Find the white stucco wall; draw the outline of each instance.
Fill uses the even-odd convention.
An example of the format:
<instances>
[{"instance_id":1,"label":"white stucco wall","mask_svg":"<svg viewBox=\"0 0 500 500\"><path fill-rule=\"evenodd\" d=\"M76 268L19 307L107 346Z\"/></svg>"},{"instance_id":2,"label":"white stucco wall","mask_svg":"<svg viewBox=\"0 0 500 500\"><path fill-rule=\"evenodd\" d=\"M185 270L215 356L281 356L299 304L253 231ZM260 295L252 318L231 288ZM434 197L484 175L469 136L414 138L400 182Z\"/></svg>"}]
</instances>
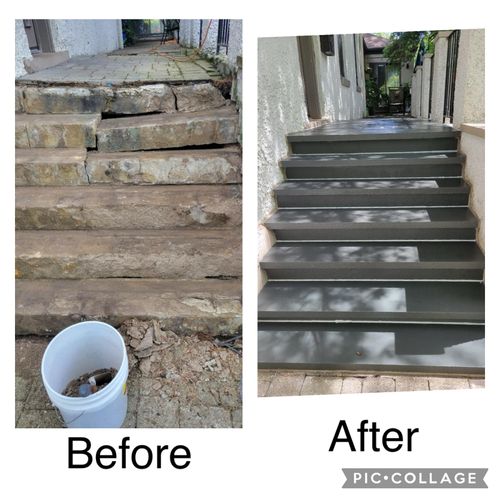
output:
<instances>
[{"instance_id":1,"label":"white stucco wall","mask_svg":"<svg viewBox=\"0 0 500 500\"><path fill-rule=\"evenodd\" d=\"M27 73L26 72L23 62L25 58L30 59L32 58L23 22L22 20L16 20L15 23L15 77L17 78Z\"/></svg>"},{"instance_id":2,"label":"white stucco wall","mask_svg":"<svg viewBox=\"0 0 500 500\"><path fill-rule=\"evenodd\" d=\"M484 133L484 124L462 124L462 130L460 142L460 151L466 155L466 161L464 169L464 177L471 187L469 202L470 207L479 220L479 226L477 238L478 243L484 252L485 246L485 144L485 140L481 133Z\"/></svg>"},{"instance_id":3,"label":"white stucco wall","mask_svg":"<svg viewBox=\"0 0 500 500\"><path fill-rule=\"evenodd\" d=\"M453 125L459 129L463 122L477 123L484 123L485 119L485 34L484 30L461 30L460 37L455 88L455 92Z\"/></svg>"},{"instance_id":4,"label":"white stucco wall","mask_svg":"<svg viewBox=\"0 0 500 500\"><path fill-rule=\"evenodd\" d=\"M258 212L259 221L263 221L275 209L273 194L274 186L284 180L278 162L287 155L288 149L286 138L287 133L303 130L308 126L308 120L304 94L304 89L300 66L297 37L281 37L279 38L262 38L258 40L258 201L259 205Z\"/></svg>"},{"instance_id":5,"label":"white stucco wall","mask_svg":"<svg viewBox=\"0 0 500 500\"><path fill-rule=\"evenodd\" d=\"M439 123L443 123L445 93L446 73L447 61L448 37L451 32L447 31L445 32L439 32L435 42L433 62L432 98L431 109L431 120Z\"/></svg>"},{"instance_id":6,"label":"white stucco wall","mask_svg":"<svg viewBox=\"0 0 500 500\"><path fill-rule=\"evenodd\" d=\"M411 97L411 116L415 118L420 118L421 114L421 103L422 81L422 66L416 66L414 74L412 78Z\"/></svg>"},{"instance_id":7,"label":"white stucco wall","mask_svg":"<svg viewBox=\"0 0 500 500\"><path fill-rule=\"evenodd\" d=\"M234 19L230 19L230 28L228 50L228 58L230 66L235 66L237 57L242 55L242 35L243 24L242 20Z\"/></svg>"},{"instance_id":8,"label":"white stucco wall","mask_svg":"<svg viewBox=\"0 0 500 500\"><path fill-rule=\"evenodd\" d=\"M70 20L51 20L50 23L55 52L67 50L70 57L85 55L91 55L109 52L117 49L123 46L122 38L121 21L116 19L106 20L87 20L74 19Z\"/></svg>"},{"instance_id":9,"label":"white stucco wall","mask_svg":"<svg viewBox=\"0 0 500 500\"><path fill-rule=\"evenodd\" d=\"M422 67L421 97L421 110L420 114L421 118L427 120L429 116L430 100L431 77L432 61L432 54L425 54Z\"/></svg>"},{"instance_id":10,"label":"white stucco wall","mask_svg":"<svg viewBox=\"0 0 500 500\"><path fill-rule=\"evenodd\" d=\"M341 83L337 41L337 36L335 42L335 56L328 56L321 52L319 36L314 37L314 44L316 56L317 73L322 111L322 117L329 120L351 120L363 117L365 109L365 95L362 45L358 40L357 47L358 78L360 91L357 91L356 82L356 73L354 51L354 40L352 35L343 35L343 48L345 67L345 77L350 83L349 88Z\"/></svg>"},{"instance_id":11,"label":"white stucco wall","mask_svg":"<svg viewBox=\"0 0 500 500\"><path fill-rule=\"evenodd\" d=\"M179 42L182 46L194 48L199 46L200 28L200 19L188 19L186 20L180 20L179 33Z\"/></svg>"}]
</instances>

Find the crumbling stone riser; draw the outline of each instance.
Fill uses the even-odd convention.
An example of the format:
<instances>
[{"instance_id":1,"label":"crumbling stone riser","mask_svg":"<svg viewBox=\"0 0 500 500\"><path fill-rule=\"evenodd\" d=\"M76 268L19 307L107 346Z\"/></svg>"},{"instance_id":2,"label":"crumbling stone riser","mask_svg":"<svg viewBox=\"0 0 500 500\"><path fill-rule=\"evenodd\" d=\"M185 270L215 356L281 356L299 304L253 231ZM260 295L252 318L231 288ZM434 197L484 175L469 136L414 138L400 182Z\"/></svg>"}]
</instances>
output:
<instances>
[{"instance_id":1,"label":"crumbling stone riser","mask_svg":"<svg viewBox=\"0 0 500 500\"><path fill-rule=\"evenodd\" d=\"M218 89L209 83L174 86L163 84L157 84L126 87L92 87L52 86L48 87L30 86L16 86L16 112L22 112L30 114L52 114L95 113L136 114L159 112L171 113L200 111L219 108L225 105L226 101Z\"/></svg>"},{"instance_id":2,"label":"crumbling stone riser","mask_svg":"<svg viewBox=\"0 0 500 500\"><path fill-rule=\"evenodd\" d=\"M20 314L16 315L16 335L55 335L68 326L81 321L103 321L117 328L127 320L136 319L145 321L156 319L162 329L172 330L179 335L186 335L201 334L213 336L231 336L240 332L242 324L241 316L236 315L225 318L192 318L173 315L167 318L148 316L141 317L135 316L116 315L111 312L107 315L87 315L71 314L63 316L47 314L26 316Z\"/></svg>"},{"instance_id":3,"label":"crumbling stone riser","mask_svg":"<svg viewBox=\"0 0 500 500\"><path fill-rule=\"evenodd\" d=\"M94 148L96 145L96 134L97 126L101 119L100 115L91 114L87 115L75 114L77 115L48 115L38 116L36 115L16 115L15 132L15 148Z\"/></svg>"},{"instance_id":4,"label":"crumbling stone riser","mask_svg":"<svg viewBox=\"0 0 500 500\"><path fill-rule=\"evenodd\" d=\"M184 151L168 151L170 150L120 153L100 153L83 150L29 148L16 150L16 186L63 186L97 184L132 184L136 185L181 184L232 184L241 182L241 153L239 148L231 146L220 149Z\"/></svg>"},{"instance_id":5,"label":"crumbling stone riser","mask_svg":"<svg viewBox=\"0 0 500 500\"><path fill-rule=\"evenodd\" d=\"M172 115L156 115L117 119L113 120L104 120L97 131L97 137L98 151L103 152L133 151L142 150L153 150L212 144L232 144L238 142L239 124L238 115L233 109L225 108L222 112L217 110L212 112L198 113L188 113L172 117Z\"/></svg>"}]
</instances>

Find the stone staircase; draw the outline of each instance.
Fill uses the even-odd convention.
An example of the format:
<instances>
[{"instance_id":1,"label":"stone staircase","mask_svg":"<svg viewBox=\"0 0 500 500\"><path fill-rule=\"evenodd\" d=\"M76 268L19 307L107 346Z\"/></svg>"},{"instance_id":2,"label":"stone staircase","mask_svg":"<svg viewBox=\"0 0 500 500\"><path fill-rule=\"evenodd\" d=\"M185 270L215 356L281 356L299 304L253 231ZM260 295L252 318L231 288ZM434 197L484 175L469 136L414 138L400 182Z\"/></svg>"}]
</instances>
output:
<instances>
[{"instance_id":1,"label":"stone staircase","mask_svg":"<svg viewBox=\"0 0 500 500\"><path fill-rule=\"evenodd\" d=\"M16 334L53 334L72 323L93 318L117 325L128 319L157 319L162 326L181 334L231 335L241 329L241 154L239 144L239 118L236 110L211 83L167 84L133 84L108 86L17 81L16 92Z\"/></svg>"},{"instance_id":2,"label":"stone staircase","mask_svg":"<svg viewBox=\"0 0 500 500\"><path fill-rule=\"evenodd\" d=\"M264 223L275 235L277 241L260 263L269 278L259 295L259 368L328 369L347 371L464 374L484 374L484 257L476 242L477 219L468 208L469 187L462 178L463 156L457 152L458 132L449 127L416 120L383 119L334 123L287 136L291 155L281 163L287 180L275 189L278 210Z\"/></svg>"}]
</instances>

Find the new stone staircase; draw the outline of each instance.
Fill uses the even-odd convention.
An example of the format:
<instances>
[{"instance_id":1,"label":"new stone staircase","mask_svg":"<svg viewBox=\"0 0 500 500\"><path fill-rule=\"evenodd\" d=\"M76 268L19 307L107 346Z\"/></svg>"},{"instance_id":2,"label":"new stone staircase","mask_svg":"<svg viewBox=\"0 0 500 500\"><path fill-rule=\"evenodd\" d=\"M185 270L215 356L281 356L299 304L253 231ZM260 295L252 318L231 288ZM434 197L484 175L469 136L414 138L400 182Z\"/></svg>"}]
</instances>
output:
<instances>
[{"instance_id":1,"label":"new stone staircase","mask_svg":"<svg viewBox=\"0 0 500 500\"><path fill-rule=\"evenodd\" d=\"M463 156L456 151L459 133L452 128L415 120L383 119L334 123L288 136L291 155L281 163L287 179L275 189L278 209L264 224L274 232L277 241L260 263L268 279L259 296L259 367L264 368L330 369L352 371L484 374L484 256L475 241L477 220L468 207L469 187L462 178Z\"/></svg>"},{"instance_id":2,"label":"new stone staircase","mask_svg":"<svg viewBox=\"0 0 500 500\"><path fill-rule=\"evenodd\" d=\"M158 320L161 325L178 333L235 334L241 327L241 160L238 113L211 83L94 86L26 83L19 80L16 90L16 334L53 334L72 323L89 319L104 320L116 326L130 318Z\"/></svg>"}]
</instances>

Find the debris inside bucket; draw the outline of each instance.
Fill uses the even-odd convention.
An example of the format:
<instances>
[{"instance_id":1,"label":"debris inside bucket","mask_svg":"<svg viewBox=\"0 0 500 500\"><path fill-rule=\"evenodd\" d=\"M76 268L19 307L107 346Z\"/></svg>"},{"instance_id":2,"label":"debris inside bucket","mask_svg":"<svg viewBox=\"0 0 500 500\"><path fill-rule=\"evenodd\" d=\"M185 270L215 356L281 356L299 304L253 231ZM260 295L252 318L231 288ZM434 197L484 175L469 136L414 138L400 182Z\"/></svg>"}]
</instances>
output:
<instances>
[{"instance_id":1,"label":"debris inside bucket","mask_svg":"<svg viewBox=\"0 0 500 500\"><path fill-rule=\"evenodd\" d=\"M86 373L70 381L63 392L63 396L74 397L86 397L101 390L109 384L117 374L117 370L114 368L107 368L103 369L99 369L89 373Z\"/></svg>"}]
</instances>

